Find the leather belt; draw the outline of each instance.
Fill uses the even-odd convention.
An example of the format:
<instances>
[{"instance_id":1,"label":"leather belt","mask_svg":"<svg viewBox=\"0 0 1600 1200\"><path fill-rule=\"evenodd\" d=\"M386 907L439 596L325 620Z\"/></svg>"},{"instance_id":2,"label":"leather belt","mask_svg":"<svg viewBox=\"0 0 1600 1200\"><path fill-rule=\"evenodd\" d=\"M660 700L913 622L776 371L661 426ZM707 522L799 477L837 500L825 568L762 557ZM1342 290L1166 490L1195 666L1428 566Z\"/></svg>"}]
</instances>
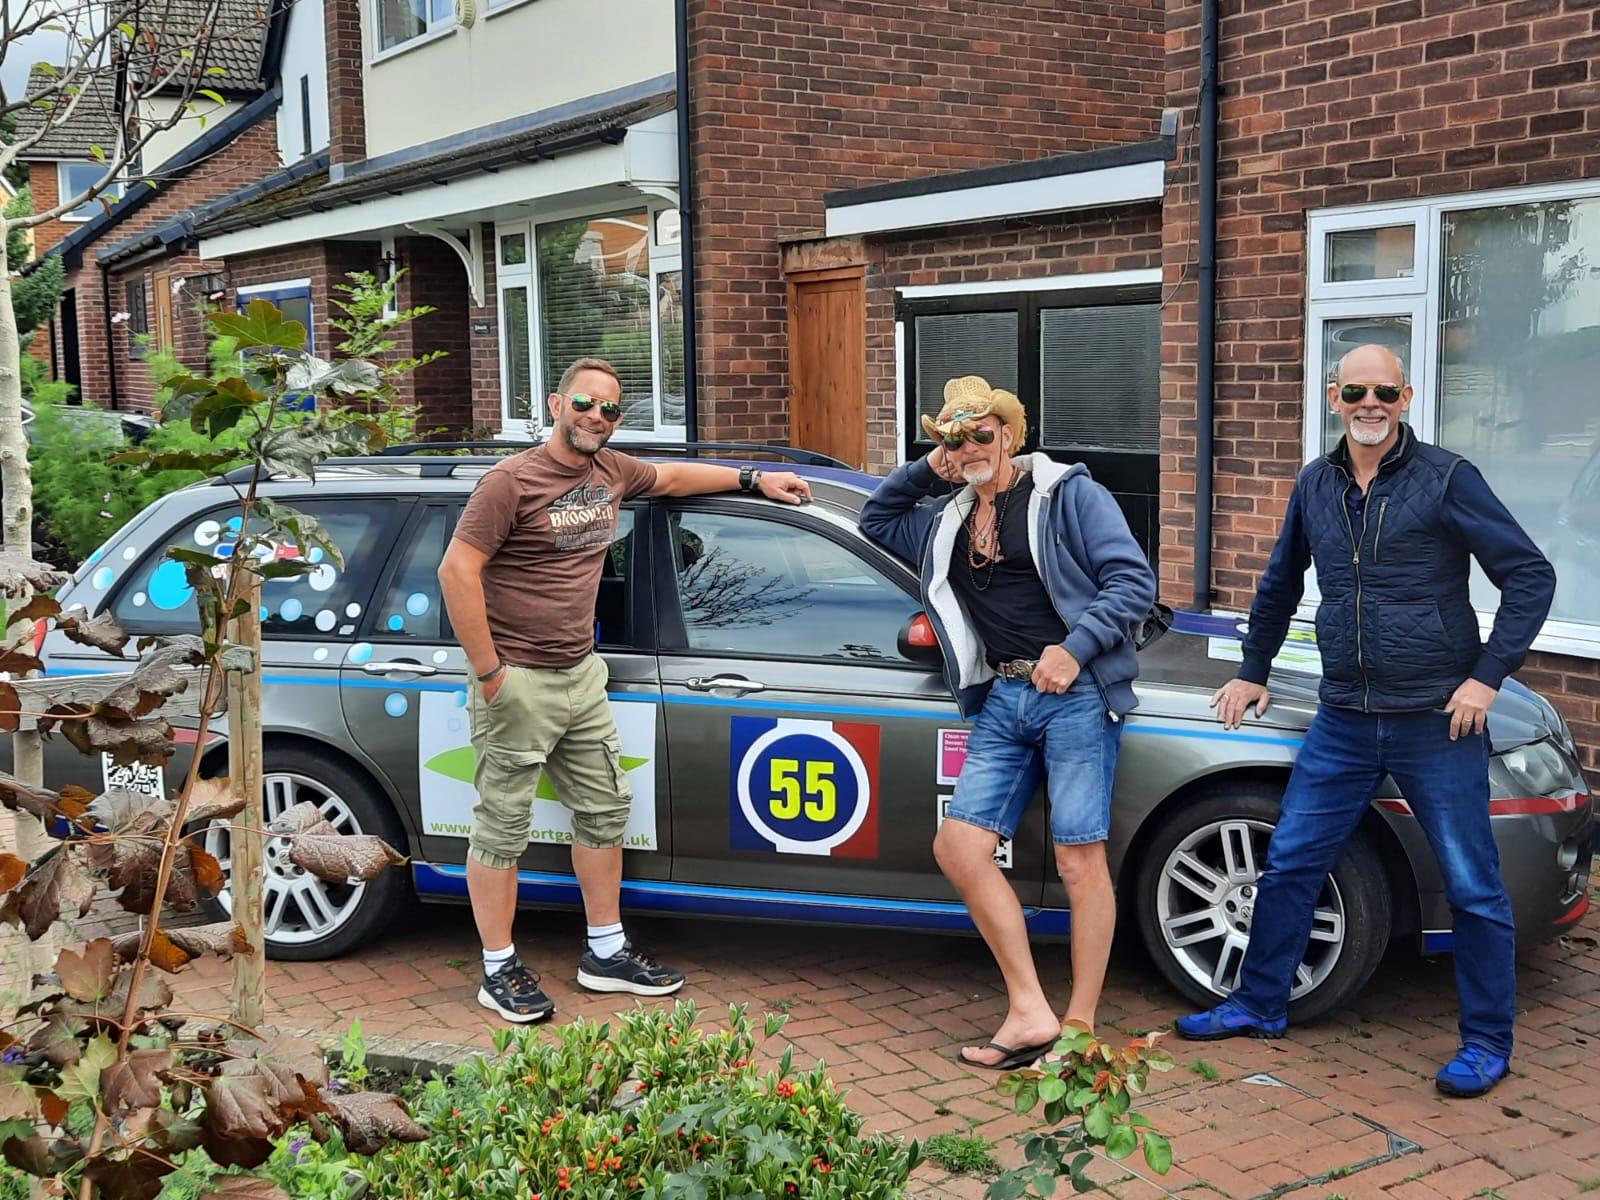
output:
<instances>
[{"instance_id":1,"label":"leather belt","mask_svg":"<svg viewBox=\"0 0 1600 1200\"><path fill-rule=\"evenodd\" d=\"M1000 677L1025 681L1031 681L1034 671L1038 664L1038 660L1015 659L997 664L994 669Z\"/></svg>"}]
</instances>

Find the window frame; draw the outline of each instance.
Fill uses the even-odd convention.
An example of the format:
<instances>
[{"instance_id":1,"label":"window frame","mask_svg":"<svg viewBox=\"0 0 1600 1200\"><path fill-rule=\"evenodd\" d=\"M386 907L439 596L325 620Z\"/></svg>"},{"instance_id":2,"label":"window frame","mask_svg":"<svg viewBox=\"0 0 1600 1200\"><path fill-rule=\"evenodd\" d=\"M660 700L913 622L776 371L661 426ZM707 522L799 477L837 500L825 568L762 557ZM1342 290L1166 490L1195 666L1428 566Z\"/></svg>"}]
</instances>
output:
<instances>
[{"instance_id":1,"label":"window frame","mask_svg":"<svg viewBox=\"0 0 1600 1200\"><path fill-rule=\"evenodd\" d=\"M663 425L664 381L661 366L661 324L656 303L660 276L682 269L681 244L660 245L656 239L660 212L678 207L669 200L641 194L625 202L597 208L592 205L555 208L525 219L494 224L493 253L495 262L497 331L500 374L502 438L539 441L548 433L543 415L545 365L540 335L541 298L538 265L538 235L541 227L579 220L593 220L635 211L641 206L646 212L651 310L652 429L645 430L616 429L612 444L686 441L686 424ZM511 414L509 324L506 318L504 292L520 288L528 289L527 330L532 398L530 420L516 417ZM500 262L502 238L522 233L526 250L524 263L505 265Z\"/></svg>"},{"instance_id":2,"label":"window frame","mask_svg":"<svg viewBox=\"0 0 1600 1200\"><path fill-rule=\"evenodd\" d=\"M449 544L464 509L465 498L447 498L425 497L415 501L371 592L371 602L363 607L362 620L353 636L354 640L389 646L416 647L427 645L454 646L456 642L447 607L440 595L440 632L436 641L398 637L380 618L376 598L389 592L423 524L439 509L445 512L445 546Z\"/></svg>"},{"instance_id":3,"label":"window frame","mask_svg":"<svg viewBox=\"0 0 1600 1200\"><path fill-rule=\"evenodd\" d=\"M251 300L260 299L267 300L281 307L282 299L303 298L307 302L308 322L306 328L307 340L303 350L314 355L316 351L316 302L311 279L301 278L257 284L243 285L236 288L236 308L242 312Z\"/></svg>"},{"instance_id":4,"label":"window frame","mask_svg":"<svg viewBox=\"0 0 1600 1200\"><path fill-rule=\"evenodd\" d=\"M141 271L123 281L124 291L124 301L128 313L127 330L130 353L135 357L142 357L136 339L142 336L148 337L150 333L149 304L149 276Z\"/></svg>"},{"instance_id":5,"label":"window frame","mask_svg":"<svg viewBox=\"0 0 1600 1200\"><path fill-rule=\"evenodd\" d=\"M371 30L372 41L368 64L375 65L433 41L453 35L459 27L453 3L443 17L433 17L432 12L434 0L427 0L430 14L422 30L387 47L382 46L383 31L381 17L382 0L372 0L370 10L372 15Z\"/></svg>"},{"instance_id":6,"label":"window frame","mask_svg":"<svg viewBox=\"0 0 1600 1200\"><path fill-rule=\"evenodd\" d=\"M1439 414L1438 367L1442 339L1444 215L1467 210L1574 200L1600 200L1600 180L1591 180L1449 194L1421 201L1411 200L1307 211L1308 278L1306 340L1302 356L1307 382L1307 411L1303 425L1303 461L1308 462L1320 455L1320 418L1325 380L1312 378L1321 352L1321 323L1333 316L1393 316L1397 302L1408 302L1421 317L1420 331L1414 319L1411 422L1419 437L1431 442L1435 439ZM1321 282L1326 232L1397 224L1408 218L1417 221L1417 243L1421 251L1411 280L1329 284ZM1600 660L1600 621L1590 624L1567 620L1547 620L1532 649ZM1313 613L1319 597L1312 574L1298 615ZM1492 625L1493 613L1478 612L1479 624L1485 634ZM1316 420L1310 413L1313 383L1317 383Z\"/></svg>"},{"instance_id":7,"label":"window frame","mask_svg":"<svg viewBox=\"0 0 1600 1200\"><path fill-rule=\"evenodd\" d=\"M656 654L666 656L745 662L791 662L819 665L901 670L924 674L943 670L938 664L896 659L859 659L825 655L763 654L722 649L695 648L689 644L671 541L673 513L695 513L774 523L824 538L848 552L908 598L908 619L923 609L917 585L906 566L853 531L844 518L831 519L817 510L797 514L774 506L727 497L684 497L652 503L652 535L650 539L654 561L650 577L656 600L654 607Z\"/></svg>"},{"instance_id":8,"label":"window frame","mask_svg":"<svg viewBox=\"0 0 1600 1200\"><path fill-rule=\"evenodd\" d=\"M67 223L82 224L94 219L103 209L99 203L101 196L114 205L122 196L122 183L114 180L97 196L60 215L59 220ZM105 164L92 161L60 161L56 163L57 175L58 198L64 200L76 194L82 189L70 186L67 173L74 168L88 167L97 171L95 182L105 175Z\"/></svg>"}]
</instances>

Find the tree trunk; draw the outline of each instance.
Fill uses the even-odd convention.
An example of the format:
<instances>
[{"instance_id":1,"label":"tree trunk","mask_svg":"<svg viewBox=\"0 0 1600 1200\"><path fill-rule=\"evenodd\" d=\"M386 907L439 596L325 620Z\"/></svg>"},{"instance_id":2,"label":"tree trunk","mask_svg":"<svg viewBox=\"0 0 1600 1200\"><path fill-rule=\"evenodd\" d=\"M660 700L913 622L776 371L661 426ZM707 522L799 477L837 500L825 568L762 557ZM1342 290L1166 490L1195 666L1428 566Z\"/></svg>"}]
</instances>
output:
<instances>
[{"instance_id":1,"label":"tree trunk","mask_svg":"<svg viewBox=\"0 0 1600 1200\"><path fill-rule=\"evenodd\" d=\"M256 662L253 671L229 673L227 701L230 779L235 796L246 805L234 820L230 834L230 887L234 918L251 950L234 956L231 1017L250 1028L260 1028L264 1019L265 950L264 945L264 839L261 831L265 821L262 776L260 578L246 569L241 595L246 604L243 614L230 622L229 642L250 649Z\"/></svg>"},{"instance_id":2,"label":"tree trunk","mask_svg":"<svg viewBox=\"0 0 1600 1200\"><path fill-rule=\"evenodd\" d=\"M32 487L27 443L23 428L20 365L21 347L12 304L11 276L4 243L9 224L0 214L0 509L4 550L32 557ZM43 785L42 744L37 730L13 733L13 763L15 774L24 784ZM51 845L40 820L29 813L15 812L17 854L32 863ZM28 975L49 973L55 970L55 937L51 932L29 946L23 958ZM8 598L8 605L26 605L28 596Z\"/></svg>"}]
</instances>

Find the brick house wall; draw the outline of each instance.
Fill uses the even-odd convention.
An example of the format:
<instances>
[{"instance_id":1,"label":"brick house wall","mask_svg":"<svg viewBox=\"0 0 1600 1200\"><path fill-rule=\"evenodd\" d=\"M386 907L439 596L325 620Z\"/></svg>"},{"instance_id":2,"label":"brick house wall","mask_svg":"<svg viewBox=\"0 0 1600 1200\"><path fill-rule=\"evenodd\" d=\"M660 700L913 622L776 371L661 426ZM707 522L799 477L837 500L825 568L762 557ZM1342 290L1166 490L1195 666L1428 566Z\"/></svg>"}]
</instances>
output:
<instances>
[{"instance_id":1,"label":"brick house wall","mask_svg":"<svg viewBox=\"0 0 1600 1200\"><path fill-rule=\"evenodd\" d=\"M330 240L322 243L284 247L253 254L236 256L228 260L228 306L236 308L239 302L238 289L302 279L310 280L313 345L318 356L327 357L342 336L329 325L330 299L338 295L330 291L330 284L342 282L346 274L353 271L376 271L382 250L377 242Z\"/></svg>"},{"instance_id":2,"label":"brick house wall","mask_svg":"<svg viewBox=\"0 0 1600 1200\"><path fill-rule=\"evenodd\" d=\"M432 351L444 351L445 357L416 369L399 381L402 401L420 406L417 434L421 437L442 429L454 436L473 424L473 373L469 310L472 306L465 269L458 256L447 245L432 237L396 239L396 252L407 269L401 279L397 297L401 310L423 305L435 309L395 330L396 354L402 358Z\"/></svg>"},{"instance_id":3,"label":"brick house wall","mask_svg":"<svg viewBox=\"0 0 1600 1200\"><path fill-rule=\"evenodd\" d=\"M787 292L780 265L780 241L822 230L825 194L833 190L993 165L1154 137L1164 101L1163 8L1154 0L1062 7L1006 2L857 0L797 5L771 0L693 0L690 4L699 335L701 435L788 438ZM884 299L875 299L869 282L872 388L869 452L874 463L893 453L891 410L887 441L881 407L894 390L882 377Z\"/></svg>"},{"instance_id":4,"label":"brick house wall","mask_svg":"<svg viewBox=\"0 0 1600 1200\"><path fill-rule=\"evenodd\" d=\"M275 121L269 116L239 135L231 143L182 176L167 182L149 199L87 249L81 267L69 272L64 286L76 290L82 399L110 408L111 382L106 353L106 309L97 255L105 245L119 243L265 175L279 166ZM127 326L123 323L112 328L113 347L117 357L117 402L120 407L147 407L151 386L141 363L130 359ZM132 276L132 267L113 272L109 311L122 312L124 293L120 280ZM189 300L174 305L174 325L189 317ZM148 274L158 270L180 270L157 261L138 268ZM197 260L182 260L197 271L220 269L216 264L200 266ZM184 358L186 365L203 365L203 350L196 361ZM60 351L60 329L57 321L58 363ZM153 309L148 316L153 330Z\"/></svg>"},{"instance_id":5,"label":"brick house wall","mask_svg":"<svg viewBox=\"0 0 1600 1200\"><path fill-rule=\"evenodd\" d=\"M1600 177L1600 16L1590 0L1418 0L1376 4L1347 0L1295 0L1282 4L1230 6L1222 21L1218 228L1214 585L1219 608L1246 609L1265 564L1301 461L1306 309L1306 209ZM1199 80L1199 3L1168 0L1167 101L1185 113L1184 153L1172 167L1165 204L1163 267L1173 299L1164 312L1161 586L1164 599L1188 607L1193 597L1196 308L1192 258L1196 244L1192 121ZM1549 694L1573 726L1590 771L1600 771L1600 662L1537 652L1520 678Z\"/></svg>"},{"instance_id":6,"label":"brick house wall","mask_svg":"<svg viewBox=\"0 0 1600 1200\"><path fill-rule=\"evenodd\" d=\"M52 161L35 161L28 163L28 185L32 193L35 212L45 212L55 207L60 201L58 164ZM80 226L81 222L70 222L57 219L46 222L34 228L34 255L38 258ZM11 264L13 271L21 264Z\"/></svg>"}]
</instances>

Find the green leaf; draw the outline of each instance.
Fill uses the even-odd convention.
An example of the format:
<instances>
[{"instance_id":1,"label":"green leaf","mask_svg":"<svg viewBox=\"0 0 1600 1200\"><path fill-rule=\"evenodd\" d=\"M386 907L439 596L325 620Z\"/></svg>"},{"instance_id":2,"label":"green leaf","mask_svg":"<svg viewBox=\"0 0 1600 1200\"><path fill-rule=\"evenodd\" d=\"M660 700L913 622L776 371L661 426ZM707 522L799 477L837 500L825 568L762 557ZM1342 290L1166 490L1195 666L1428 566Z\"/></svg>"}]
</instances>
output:
<instances>
[{"instance_id":1,"label":"green leaf","mask_svg":"<svg viewBox=\"0 0 1600 1200\"><path fill-rule=\"evenodd\" d=\"M1171 1145L1165 1136L1152 1131L1145 1134L1144 1145L1144 1157L1150 1168L1158 1174L1165 1174L1170 1170L1173 1160Z\"/></svg>"},{"instance_id":2,"label":"green leaf","mask_svg":"<svg viewBox=\"0 0 1600 1200\"><path fill-rule=\"evenodd\" d=\"M1052 1102L1063 1098L1067 1091L1067 1084L1057 1076L1048 1076L1039 1083L1039 1097L1046 1102Z\"/></svg>"},{"instance_id":3,"label":"green leaf","mask_svg":"<svg viewBox=\"0 0 1600 1200\"><path fill-rule=\"evenodd\" d=\"M1015 1110L1019 1113L1025 1113L1034 1108L1038 1101L1039 1093L1039 1084L1033 1080L1026 1080L1019 1089L1014 1104Z\"/></svg>"},{"instance_id":4,"label":"green leaf","mask_svg":"<svg viewBox=\"0 0 1600 1200\"><path fill-rule=\"evenodd\" d=\"M234 338L238 348L269 347L292 350L302 349L306 340L306 329L300 323L285 319L281 310L267 301L258 299L251 301L243 314L216 311L206 314L205 319L217 335Z\"/></svg>"},{"instance_id":5,"label":"green leaf","mask_svg":"<svg viewBox=\"0 0 1600 1200\"><path fill-rule=\"evenodd\" d=\"M98 1034L85 1045L80 1061L61 1069L61 1083L56 1089L57 1095L69 1102L80 1100L95 1103L100 1095L100 1079L102 1070L117 1061L116 1046L104 1034Z\"/></svg>"},{"instance_id":6,"label":"green leaf","mask_svg":"<svg viewBox=\"0 0 1600 1200\"><path fill-rule=\"evenodd\" d=\"M207 452L190 449L154 454L135 452L145 459L144 468L150 471L195 471L208 475L214 475L243 462L239 454L231 451L217 451ZM115 456L112 461L126 459L128 454Z\"/></svg>"},{"instance_id":7,"label":"green leaf","mask_svg":"<svg viewBox=\"0 0 1600 1200\"><path fill-rule=\"evenodd\" d=\"M1112 1124L1111 1115L1104 1104L1096 1104L1088 1109L1085 1115L1084 1122L1086 1132L1097 1142L1103 1142L1111 1132Z\"/></svg>"},{"instance_id":8,"label":"green leaf","mask_svg":"<svg viewBox=\"0 0 1600 1200\"><path fill-rule=\"evenodd\" d=\"M224 106L226 103L225 99L216 90L202 88L196 90L196 94L212 101L219 106Z\"/></svg>"},{"instance_id":9,"label":"green leaf","mask_svg":"<svg viewBox=\"0 0 1600 1200\"><path fill-rule=\"evenodd\" d=\"M1117 1124L1112 1130L1105 1143L1105 1149L1108 1156L1114 1159L1121 1159L1127 1157L1138 1147L1138 1136L1133 1128L1125 1124Z\"/></svg>"},{"instance_id":10,"label":"green leaf","mask_svg":"<svg viewBox=\"0 0 1600 1200\"><path fill-rule=\"evenodd\" d=\"M1133 1113L1128 1116L1128 1123L1134 1127L1146 1129L1152 1128L1152 1122L1142 1114L1138 1113Z\"/></svg>"}]
</instances>

